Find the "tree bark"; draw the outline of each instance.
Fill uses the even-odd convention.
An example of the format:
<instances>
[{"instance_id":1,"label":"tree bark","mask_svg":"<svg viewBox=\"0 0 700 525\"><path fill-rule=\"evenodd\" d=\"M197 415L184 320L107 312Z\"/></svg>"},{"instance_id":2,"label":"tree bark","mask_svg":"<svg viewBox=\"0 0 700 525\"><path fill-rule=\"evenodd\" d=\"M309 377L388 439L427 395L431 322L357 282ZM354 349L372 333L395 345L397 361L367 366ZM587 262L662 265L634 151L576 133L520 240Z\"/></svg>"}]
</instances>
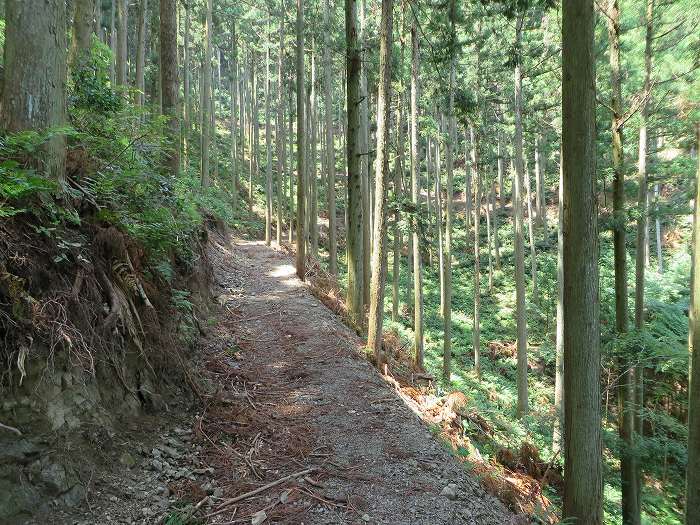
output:
<instances>
[{"instance_id":1,"label":"tree bark","mask_svg":"<svg viewBox=\"0 0 700 525\"><path fill-rule=\"evenodd\" d=\"M296 273L301 280L305 280L306 264L305 244L306 239L305 228L305 183L304 178L305 168L305 126L304 119L305 115L304 92L304 23L303 0L297 0L296 27L296 76L297 134L297 218Z\"/></svg>"},{"instance_id":2,"label":"tree bark","mask_svg":"<svg viewBox=\"0 0 700 525\"><path fill-rule=\"evenodd\" d=\"M424 312L422 282L422 265L420 243L421 238L420 223L421 198L419 142L419 65L420 61L419 40L416 22L414 18L411 29L412 56L411 67L410 121L411 167L411 195L415 216L412 230L413 242L414 306L414 361L417 369L424 370L424 341L423 316Z\"/></svg>"},{"instance_id":3,"label":"tree bark","mask_svg":"<svg viewBox=\"0 0 700 525\"><path fill-rule=\"evenodd\" d=\"M393 38L393 0L382 0L381 6L379 68L379 83L377 113L377 156L375 182L376 199L375 203L372 260L372 268L370 288L370 304L368 326L368 347L374 354L380 371L387 362L382 350L382 333L385 277L386 273L387 188L389 173L389 142L391 87L391 58Z\"/></svg>"},{"instance_id":4,"label":"tree bark","mask_svg":"<svg viewBox=\"0 0 700 525\"><path fill-rule=\"evenodd\" d=\"M534 214L532 204L530 175L527 163L525 163L524 170L524 178L528 217L527 218L529 241L532 288L532 297L535 304L539 304L539 297L537 273L537 264L535 240L534 221Z\"/></svg>"},{"instance_id":5,"label":"tree bark","mask_svg":"<svg viewBox=\"0 0 700 525\"><path fill-rule=\"evenodd\" d=\"M236 22L234 17L231 22L231 53L229 66L230 70L230 138L231 142L230 149L232 180L232 209L234 216L238 213L239 185L238 160L238 151L237 136L238 120L237 116L239 95L238 90L238 48L236 28ZM185 71L185 75L189 74Z\"/></svg>"},{"instance_id":6,"label":"tree bark","mask_svg":"<svg viewBox=\"0 0 700 525\"><path fill-rule=\"evenodd\" d=\"M273 200L272 153L271 129L270 100L272 96L271 87L270 51L271 45L266 45L265 67L266 71L265 86L265 136L266 158L266 211L265 242L268 247L271 243L272 217ZM269 41L271 38L271 23L270 16L268 16L267 27L267 35Z\"/></svg>"},{"instance_id":7,"label":"tree bark","mask_svg":"<svg viewBox=\"0 0 700 525\"><path fill-rule=\"evenodd\" d=\"M363 223L367 218L363 214L363 183L361 162L363 157L360 116L361 98L361 58L358 37L357 0L345 0L345 26L347 53L346 62L347 129L346 134L346 144L348 199L347 242L348 258L348 287L347 296L348 314L353 325L357 328L363 326L363 280L364 276L363 263L364 240Z\"/></svg>"},{"instance_id":8,"label":"tree bark","mask_svg":"<svg viewBox=\"0 0 700 525\"><path fill-rule=\"evenodd\" d=\"M163 168L170 176L176 177L178 173L180 164L179 149L180 139L178 69L177 36L177 0L160 0L160 65L162 100L162 111L167 120L166 131L168 143L164 151Z\"/></svg>"},{"instance_id":9,"label":"tree bark","mask_svg":"<svg viewBox=\"0 0 700 525\"><path fill-rule=\"evenodd\" d=\"M517 417L520 418L528 413L527 346L527 330L524 270L524 244L522 198L523 180L524 176L523 155L522 106L522 90L521 53L522 27L524 23L524 15L519 15L516 24L516 34L515 99L514 107L515 113L514 159L515 169L515 176L513 196L513 203L515 219L515 269L516 291L516 321L517 343L517 388L518 392Z\"/></svg>"},{"instance_id":10,"label":"tree bark","mask_svg":"<svg viewBox=\"0 0 700 525\"><path fill-rule=\"evenodd\" d=\"M331 57L331 38L332 30L330 14L330 0L325 0L324 23L326 30L323 54L324 62L324 101L326 122L325 126L326 142L326 162L328 178L327 191L327 200L329 228L329 270L332 275L336 276L338 272L337 267L337 237L336 214L336 174L335 169L336 165L335 148L333 129L333 103L332 99L333 71Z\"/></svg>"},{"instance_id":11,"label":"tree bark","mask_svg":"<svg viewBox=\"0 0 700 525\"><path fill-rule=\"evenodd\" d=\"M210 133L211 121L211 70L212 48L211 38L212 32L212 0L207 0L206 7L205 36L205 50L204 59L200 74L202 75L201 88L202 92L201 96L202 102L201 112L202 116L201 147L201 163L200 168L201 182L202 188L206 188L210 185L209 162Z\"/></svg>"},{"instance_id":12,"label":"tree bark","mask_svg":"<svg viewBox=\"0 0 700 525\"><path fill-rule=\"evenodd\" d=\"M138 107L142 107L145 103L145 62L146 40L146 28L147 0L140 0L138 6L137 31L136 69L136 86L135 103ZM177 17L175 13L174 17L176 21L175 30L177 30ZM161 64L164 64L162 55L164 54L161 49ZM161 37L161 47L163 46L162 35ZM175 49L177 59L177 46ZM161 18L161 29L163 23ZM162 2L160 8L162 11Z\"/></svg>"},{"instance_id":13,"label":"tree bark","mask_svg":"<svg viewBox=\"0 0 700 525\"><path fill-rule=\"evenodd\" d=\"M96 10L97 1L93 0L75 0L75 5L72 30L72 38L70 52L70 63L72 69L79 68L82 60L84 60L89 53L91 48L93 31L95 26Z\"/></svg>"},{"instance_id":14,"label":"tree bark","mask_svg":"<svg viewBox=\"0 0 700 525\"><path fill-rule=\"evenodd\" d=\"M367 59L361 61L360 68L360 149L360 157L362 180L362 207L363 249L362 253L363 261L363 304L369 305L369 296L371 265L372 235L372 201L371 197L372 191L372 164L369 149L369 92L367 86L367 68ZM366 0L361 0L360 15L360 36L361 56L366 56L367 50L367 28L366 15L367 11Z\"/></svg>"},{"instance_id":15,"label":"tree bark","mask_svg":"<svg viewBox=\"0 0 700 525\"><path fill-rule=\"evenodd\" d=\"M286 161L284 103L283 92L284 64L283 66L284 52L284 36L285 6L283 1L280 15L279 28L279 34L277 92L277 108L276 131L277 165L276 188L277 201L276 226L276 241L279 247L282 243L282 235L284 222L285 204L285 199L284 176Z\"/></svg>"},{"instance_id":16,"label":"tree bark","mask_svg":"<svg viewBox=\"0 0 700 525\"><path fill-rule=\"evenodd\" d=\"M479 165L478 138L473 126L470 126L470 140L472 147L472 168L475 188L474 199L474 244L473 248L474 252L474 316L472 334L472 343L474 358L474 368L479 381L481 377L480 350L480 222L481 200L481 179L479 171L480 167Z\"/></svg>"},{"instance_id":17,"label":"tree bark","mask_svg":"<svg viewBox=\"0 0 700 525\"><path fill-rule=\"evenodd\" d=\"M564 188L564 324L564 356L565 426L564 437L565 483L563 507L563 518L591 525L603 525L602 499L603 493L601 426L598 267L598 240L595 161L595 104L594 4L592 0L562 0L562 153Z\"/></svg>"},{"instance_id":18,"label":"tree bark","mask_svg":"<svg viewBox=\"0 0 700 525\"><path fill-rule=\"evenodd\" d=\"M0 128L7 132L35 131L46 133L52 129L66 125L66 52L67 46L65 1L61 0L45 0L42 9L36 9L34 3L21 0L8 0L5 5L4 83L0 108ZM58 182L58 191L62 192L65 181L66 139L63 133L55 133L40 149L36 158L36 170Z\"/></svg>"},{"instance_id":19,"label":"tree bark","mask_svg":"<svg viewBox=\"0 0 700 525\"><path fill-rule=\"evenodd\" d=\"M450 55L449 97L448 116L449 136L446 149L447 177L446 216L443 265L444 277L444 295L443 314L444 320L443 363L443 377L449 381L451 373L451 335L452 329L451 322L452 270L452 260L451 256L454 188L453 183L453 148L456 141L454 106L456 47L456 0L449 0L449 16L451 29L450 44Z\"/></svg>"},{"instance_id":20,"label":"tree bark","mask_svg":"<svg viewBox=\"0 0 700 525\"><path fill-rule=\"evenodd\" d=\"M554 402L555 414L552 449L554 453L560 452L562 446L564 426L564 353L564 265L563 259L564 249L564 218L563 163L560 158L560 170L558 196L558 225L557 238L558 242L557 253L557 292L556 315L556 333L555 382L555 398Z\"/></svg>"},{"instance_id":21,"label":"tree bark","mask_svg":"<svg viewBox=\"0 0 700 525\"><path fill-rule=\"evenodd\" d=\"M117 63L116 72L116 83L120 86L126 86L128 82L128 66L127 62L128 58L127 51L128 19L128 0L114 0L117 4L117 48L116 59Z\"/></svg>"},{"instance_id":22,"label":"tree bark","mask_svg":"<svg viewBox=\"0 0 700 525\"><path fill-rule=\"evenodd\" d=\"M686 480L686 525L697 525L700 521L698 510L700 506L700 281L696 272L700 266L700 155L698 155L698 164L696 180L692 249L692 263L690 315L690 325L689 350L690 356L688 413L688 458ZM696 123L696 144L700 148L700 124Z\"/></svg>"}]
</instances>

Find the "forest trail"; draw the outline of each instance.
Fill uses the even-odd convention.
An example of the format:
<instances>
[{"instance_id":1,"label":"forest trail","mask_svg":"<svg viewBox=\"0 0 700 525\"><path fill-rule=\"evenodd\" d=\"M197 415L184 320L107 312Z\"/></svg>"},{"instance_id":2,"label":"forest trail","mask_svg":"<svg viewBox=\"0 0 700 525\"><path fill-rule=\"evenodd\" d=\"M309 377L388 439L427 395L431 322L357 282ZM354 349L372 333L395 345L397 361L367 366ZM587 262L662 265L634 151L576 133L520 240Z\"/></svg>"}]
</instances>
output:
<instances>
[{"instance_id":1,"label":"forest trail","mask_svg":"<svg viewBox=\"0 0 700 525\"><path fill-rule=\"evenodd\" d=\"M307 468L316 469L310 475L276 486L255 497L224 507L216 516L217 505L210 512L209 523L229 523L235 511L236 522L247 523L263 509L268 522L318 524L345 523L502 525L520 523L497 499L486 493L460 462L438 443L430 431L361 354L361 340L313 295L307 286L296 278L293 262L288 255L258 242L237 239L232 242L222 238L213 239L209 253L214 270L214 290L221 308L220 319L207 335L205 353L206 367L219 385L220 402L206 410L199 428L209 442L207 454L218 483L226 489L224 497L233 497Z\"/></svg>"}]
</instances>

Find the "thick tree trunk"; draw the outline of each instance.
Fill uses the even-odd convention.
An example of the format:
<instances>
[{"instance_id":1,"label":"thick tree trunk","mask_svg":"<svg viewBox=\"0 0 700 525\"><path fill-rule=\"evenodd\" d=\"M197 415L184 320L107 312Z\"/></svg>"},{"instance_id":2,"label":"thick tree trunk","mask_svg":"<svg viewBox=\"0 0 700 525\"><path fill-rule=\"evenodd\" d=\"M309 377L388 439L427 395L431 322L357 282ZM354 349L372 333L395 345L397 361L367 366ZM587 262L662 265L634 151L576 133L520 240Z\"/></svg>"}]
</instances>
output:
<instances>
[{"instance_id":1,"label":"thick tree trunk","mask_svg":"<svg viewBox=\"0 0 700 525\"><path fill-rule=\"evenodd\" d=\"M346 69L347 124L346 145L348 200L347 204L348 214L347 226L348 278L347 305L351 321L357 329L363 325L363 284L364 270L363 247L364 243L363 222L366 218L363 214L363 183L361 162L363 158L360 111L362 94L361 87L361 58L358 37L357 0L345 0L345 27L347 52Z\"/></svg>"},{"instance_id":2,"label":"thick tree trunk","mask_svg":"<svg viewBox=\"0 0 700 525\"><path fill-rule=\"evenodd\" d=\"M412 202L416 214L420 215L421 203L419 130L419 108L418 104L419 96L419 66L420 58L418 29L414 18L411 29L411 41L412 45L410 109L411 194ZM421 239L420 220L414 220L412 231L413 242L412 251L414 282L414 359L416 368L420 370L424 369L424 341L423 316L424 312L422 282L422 265L420 243Z\"/></svg>"},{"instance_id":3,"label":"thick tree trunk","mask_svg":"<svg viewBox=\"0 0 700 525\"><path fill-rule=\"evenodd\" d=\"M207 188L210 182L209 165L209 157L211 118L211 70L212 48L211 38L212 34L212 0L207 0L206 7L205 34L205 54L200 74L202 75L201 87L202 93L201 92L202 105L201 109L202 119L201 144L201 163L200 167L201 183L203 188Z\"/></svg>"},{"instance_id":4,"label":"thick tree trunk","mask_svg":"<svg viewBox=\"0 0 700 525\"><path fill-rule=\"evenodd\" d=\"M116 83L120 86L126 86L128 82L128 61L127 47L128 25L128 4L129 0L114 0L117 4L117 42L116 65Z\"/></svg>"},{"instance_id":5,"label":"thick tree trunk","mask_svg":"<svg viewBox=\"0 0 700 525\"><path fill-rule=\"evenodd\" d=\"M20 0L8 0L5 5L4 83L0 108L0 128L7 132L36 131L43 133L66 124L66 35L66 9L64 0L46 0L40 10L33 3ZM66 140L64 134L56 133L42 147L37 156L37 171L57 181L59 193L65 183Z\"/></svg>"},{"instance_id":6,"label":"thick tree trunk","mask_svg":"<svg viewBox=\"0 0 700 525\"><path fill-rule=\"evenodd\" d=\"M304 13L303 0L297 0L296 27L296 84L297 138L297 217L296 274L303 281L305 277L306 263L305 243L306 239L305 228L305 193L306 189L304 177L306 167L305 162L305 135L304 72Z\"/></svg>"},{"instance_id":7,"label":"thick tree trunk","mask_svg":"<svg viewBox=\"0 0 700 525\"><path fill-rule=\"evenodd\" d=\"M331 37L330 0L325 0L324 19L324 24L326 28L325 43L323 52L324 64L324 101L326 122L325 126L326 142L326 161L328 182L327 187L327 200L329 228L329 270L332 275L337 275L337 237L336 214L336 174L335 169L336 165L335 146L333 130L333 103L332 99L333 73L331 57Z\"/></svg>"},{"instance_id":8,"label":"thick tree trunk","mask_svg":"<svg viewBox=\"0 0 700 525\"><path fill-rule=\"evenodd\" d=\"M97 1L93 0L75 0L75 5L72 29L72 38L70 50L70 63L72 69L79 68L82 62L90 51L92 43L92 37L95 26L96 10Z\"/></svg>"},{"instance_id":9,"label":"thick tree trunk","mask_svg":"<svg viewBox=\"0 0 700 525\"><path fill-rule=\"evenodd\" d=\"M393 39L393 0L382 0L380 28L379 83L377 114L377 154L375 183L376 199L375 203L372 260L372 268L370 288L370 304L368 326L368 346L376 358L377 366L381 369L387 362L382 350L382 334L385 278L386 274L387 189L389 173L389 143L391 87L391 59Z\"/></svg>"},{"instance_id":10,"label":"thick tree trunk","mask_svg":"<svg viewBox=\"0 0 700 525\"><path fill-rule=\"evenodd\" d=\"M697 525L700 521L698 510L700 506L700 280L697 273L700 263L700 155L698 155L698 164L696 180L692 251L692 269L691 286L689 354L690 353L688 416L688 456L686 484L686 525ZM696 144L700 149L700 124L696 123Z\"/></svg>"},{"instance_id":11,"label":"thick tree trunk","mask_svg":"<svg viewBox=\"0 0 700 525\"><path fill-rule=\"evenodd\" d=\"M516 21L516 44L515 87L515 126L514 149L515 178L513 188L513 204L515 220L515 264L516 298L517 366L517 387L518 393L517 414L519 418L528 413L527 346L527 331L524 265L524 246L522 193L524 174L522 116L522 90L521 53L522 27L524 23L524 18L521 14Z\"/></svg>"},{"instance_id":12,"label":"thick tree trunk","mask_svg":"<svg viewBox=\"0 0 700 525\"><path fill-rule=\"evenodd\" d=\"M361 0L360 15L360 42L362 57L360 75L360 150L360 157L362 180L362 207L363 249L362 253L363 261L363 304L368 305L370 284L372 239L372 166L369 143L369 93L367 85L367 38L367 23L366 19L367 13L366 0Z\"/></svg>"},{"instance_id":13,"label":"thick tree trunk","mask_svg":"<svg viewBox=\"0 0 700 525\"><path fill-rule=\"evenodd\" d=\"M160 0L160 68L162 92L162 106L163 114L167 120L166 128L168 143L165 149L163 161L163 168L171 177L176 177L178 173L180 164L179 148L180 142L179 99L177 43L177 0Z\"/></svg>"},{"instance_id":14,"label":"thick tree trunk","mask_svg":"<svg viewBox=\"0 0 700 525\"><path fill-rule=\"evenodd\" d=\"M563 518L589 525L603 525L602 501L603 489L601 426L598 265L598 240L595 161L595 104L594 4L592 0L563 0L562 11L562 153L564 188L564 353L565 429L564 434L565 484L563 503Z\"/></svg>"}]
</instances>

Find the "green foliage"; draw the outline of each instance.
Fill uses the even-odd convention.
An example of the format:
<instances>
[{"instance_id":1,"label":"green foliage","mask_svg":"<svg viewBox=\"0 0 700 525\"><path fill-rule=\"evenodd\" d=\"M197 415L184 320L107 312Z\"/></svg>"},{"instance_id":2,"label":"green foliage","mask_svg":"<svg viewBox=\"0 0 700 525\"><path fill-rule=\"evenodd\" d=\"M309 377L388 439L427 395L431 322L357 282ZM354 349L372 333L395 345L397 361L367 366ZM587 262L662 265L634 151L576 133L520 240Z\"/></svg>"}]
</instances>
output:
<instances>
[{"instance_id":1,"label":"green foliage","mask_svg":"<svg viewBox=\"0 0 700 525\"><path fill-rule=\"evenodd\" d=\"M69 104L73 107L87 110L99 114L107 114L116 112L123 108L124 104L122 98L109 87L109 69L112 56L110 48L101 42L93 34L93 41L92 46L87 56L79 57L76 66L71 69L72 88L70 95Z\"/></svg>"}]
</instances>

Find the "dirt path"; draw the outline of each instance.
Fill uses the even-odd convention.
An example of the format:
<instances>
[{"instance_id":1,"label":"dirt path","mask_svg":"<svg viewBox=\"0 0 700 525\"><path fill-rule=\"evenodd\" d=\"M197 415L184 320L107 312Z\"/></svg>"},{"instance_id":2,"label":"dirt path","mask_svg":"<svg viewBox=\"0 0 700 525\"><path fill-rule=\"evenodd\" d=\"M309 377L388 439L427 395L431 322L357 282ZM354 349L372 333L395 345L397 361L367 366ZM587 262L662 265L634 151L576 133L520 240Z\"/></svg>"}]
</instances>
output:
<instances>
[{"instance_id":1,"label":"dirt path","mask_svg":"<svg viewBox=\"0 0 700 525\"><path fill-rule=\"evenodd\" d=\"M361 341L296 278L290 257L259 242L214 240L210 252L221 315L207 336L204 359L216 398L195 425L196 438L207 444L204 455L225 498L233 497L304 469L315 468L312 474L292 480L222 509L218 499L206 511L208 523L250 523L265 516L268 523L338 524L343 523L427 524L520 524L497 499L487 494L454 457L436 441L427 428L360 353Z\"/></svg>"}]
</instances>

